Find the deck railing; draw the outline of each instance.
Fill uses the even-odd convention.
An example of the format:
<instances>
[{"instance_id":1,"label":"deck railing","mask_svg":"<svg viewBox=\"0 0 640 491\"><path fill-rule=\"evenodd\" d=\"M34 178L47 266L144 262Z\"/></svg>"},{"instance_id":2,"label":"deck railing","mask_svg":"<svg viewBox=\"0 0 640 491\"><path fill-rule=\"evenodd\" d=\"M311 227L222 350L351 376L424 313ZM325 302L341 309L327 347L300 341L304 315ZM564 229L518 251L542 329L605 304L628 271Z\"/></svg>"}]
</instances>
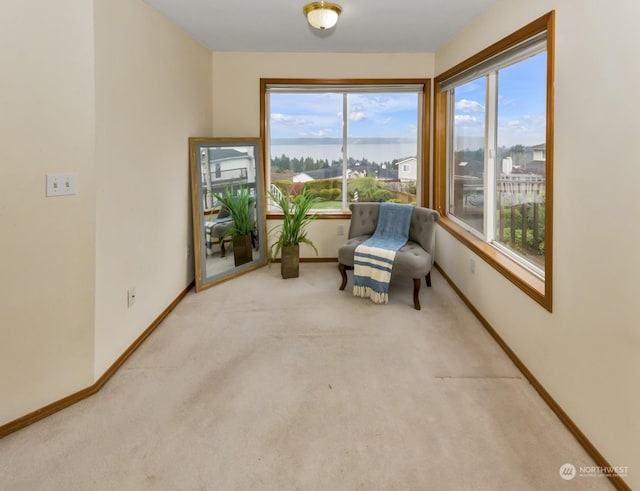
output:
<instances>
[{"instance_id":1,"label":"deck railing","mask_svg":"<svg viewBox=\"0 0 640 491\"><path fill-rule=\"evenodd\" d=\"M528 254L535 258L544 253L544 216L546 180L544 176L534 175L511 175L502 177L497 180L497 197L499 206L498 217L498 241L512 248Z\"/></svg>"},{"instance_id":2,"label":"deck railing","mask_svg":"<svg viewBox=\"0 0 640 491\"><path fill-rule=\"evenodd\" d=\"M541 262L544 252L544 217L546 180L544 176L511 174L498 178L496 184L497 214L497 227L496 240L508 247L530 257L537 262ZM454 194L454 211L455 215L475 226L476 230L482 230L482 226L484 210L484 191L481 178L475 178L468 176L456 176Z\"/></svg>"}]
</instances>

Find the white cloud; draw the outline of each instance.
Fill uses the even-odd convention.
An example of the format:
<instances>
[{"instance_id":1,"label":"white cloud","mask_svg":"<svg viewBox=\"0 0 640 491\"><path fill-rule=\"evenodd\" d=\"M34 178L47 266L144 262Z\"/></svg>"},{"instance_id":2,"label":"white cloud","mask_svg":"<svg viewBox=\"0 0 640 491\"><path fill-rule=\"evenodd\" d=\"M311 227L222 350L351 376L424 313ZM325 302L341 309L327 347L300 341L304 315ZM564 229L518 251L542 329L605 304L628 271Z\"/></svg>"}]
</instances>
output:
<instances>
[{"instance_id":1,"label":"white cloud","mask_svg":"<svg viewBox=\"0 0 640 491\"><path fill-rule=\"evenodd\" d=\"M362 121L370 118L369 117L364 111L357 110L352 108L348 115L348 119L351 121ZM340 121L342 120L343 112L338 112L337 116Z\"/></svg>"},{"instance_id":2,"label":"white cloud","mask_svg":"<svg viewBox=\"0 0 640 491\"><path fill-rule=\"evenodd\" d=\"M509 119L501 120L498 132L499 145L510 146L517 144L528 145L535 145L545 140L546 118L542 115L530 115L529 114Z\"/></svg>"},{"instance_id":3,"label":"white cloud","mask_svg":"<svg viewBox=\"0 0 640 491\"><path fill-rule=\"evenodd\" d=\"M498 97L498 105L500 109L505 110L506 108L513 107L517 107L517 105L516 100L512 98L508 98L503 95L499 94Z\"/></svg>"},{"instance_id":4,"label":"white cloud","mask_svg":"<svg viewBox=\"0 0 640 491\"><path fill-rule=\"evenodd\" d=\"M282 114L283 113L271 113L271 119L272 123L276 124L293 125L305 125L310 124L310 121L306 118L298 116Z\"/></svg>"},{"instance_id":5,"label":"white cloud","mask_svg":"<svg viewBox=\"0 0 640 491\"><path fill-rule=\"evenodd\" d=\"M333 130L329 128L325 128L327 129L322 129L317 131L301 132L298 133L298 136L303 137L311 136L314 137L325 137L331 135L333 132Z\"/></svg>"},{"instance_id":6,"label":"white cloud","mask_svg":"<svg viewBox=\"0 0 640 491\"><path fill-rule=\"evenodd\" d=\"M332 94L310 94L303 97L299 94L282 94L274 95L271 102L271 114L272 138L307 136L340 136L342 129L342 95ZM418 95L409 93L387 94L388 93L376 94L349 94L348 121L359 131L369 131L371 136L377 136L384 129L385 133L392 132L402 137L407 131L407 125L416 121L415 112ZM408 136L415 136L416 132L414 128Z\"/></svg>"},{"instance_id":7,"label":"white cloud","mask_svg":"<svg viewBox=\"0 0 640 491\"><path fill-rule=\"evenodd\" d=\"M469 100L465 99L461 99L455 106L456 110L461 112L468 113L483 113L485 110L484 106L476 101Z\"/></svg>"},{"instance_id":8,"label":"white cloud","mask_svg":"<svg viewBox=\"0 0 640 491\"><path fill-rule=\"evenodd\" d=\"M365 112L371 114L375 114L415 109L417 95L413 94L407 94L399 93L397 94L354 94L350 96L350 102L352 110Z\"/></svg>"},{"instance_id":9,"label":"white cloud","mask_svg":"<svg viewBox=\"0 0 640 491\"><path fill-rule=\"evenodd\" d=\"M455 124L458 125L475 125L479 124L483 121L475 116L473 116L468 114L462 115L459 114L455 115Z\"/></svg>"}]
</instances>

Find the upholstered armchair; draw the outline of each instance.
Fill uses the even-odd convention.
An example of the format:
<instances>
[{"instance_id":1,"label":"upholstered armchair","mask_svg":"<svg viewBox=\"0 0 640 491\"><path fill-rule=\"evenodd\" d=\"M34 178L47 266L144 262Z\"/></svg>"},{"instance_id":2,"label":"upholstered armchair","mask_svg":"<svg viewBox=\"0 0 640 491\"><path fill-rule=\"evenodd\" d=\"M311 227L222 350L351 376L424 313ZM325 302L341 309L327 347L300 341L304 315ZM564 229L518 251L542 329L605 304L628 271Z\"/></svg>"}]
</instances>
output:
<instances>
[{"instance_id":1,"label":"upholstered armchair","mask_svg":"<svg viewBox=\"0 0 640 491\"><path fill-rule=\"evenodd\" d=\"M413 292L414 309L420 310L419 294L423 276L428 287L432 286L430 273L435 257L435 228L440 216L438 212L429 208L413 207L409 231L409 241L397 253L393 262L391 277L398 276L412 278L414 287ZM339 268L342 278L340 290L344 290L347 284L347 271L354 268L354 254L356 247L372 236L376 229L380 207L380 203L352 203L350 207L352 214L347 241L339 247L338 254Z\"/></svg>"},{"instance_id":2,"label":"upholstered armchair","mask_svg":"<svg viewBox=\"0 0 640 491\"><path fill-rule=\"evenodd\" d=\"M225 233L234 226L234 223L227 208L222 206L219 211L215 221L211 226L210 235L211 245L219 244L221 249L221 257L225 257L226 253L225 246L225 239L228 243L231 240L230 237L225 237Z\"/></svg>"}]
</instances>

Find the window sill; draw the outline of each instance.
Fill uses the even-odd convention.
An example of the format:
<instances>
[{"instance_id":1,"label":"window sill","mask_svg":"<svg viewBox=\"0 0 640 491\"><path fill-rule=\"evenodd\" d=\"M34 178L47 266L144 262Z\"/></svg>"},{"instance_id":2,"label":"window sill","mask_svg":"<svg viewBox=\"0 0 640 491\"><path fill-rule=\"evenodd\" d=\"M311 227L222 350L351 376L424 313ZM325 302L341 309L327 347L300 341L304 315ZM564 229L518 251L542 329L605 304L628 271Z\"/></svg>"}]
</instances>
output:
<instances>
[{"instance_id":1,"label":"window sill","mask_svg":"<svg viewBox=\"0 0 640 491\"><path fill-rule=\"evenodd\" d=\"M450 220L446 216L442 216L438 222L439 225L467 247L479 256L511 282L548 311L552 313L552 302L550 289L547 283L510 258L501 253L489 244L479 239L472 234Z\"/></svg>"},{"instance_id":2,"label":"window sill","mask_svg":"<svg viewBox=\"0 0 640 491\"><path fill-rule=\"evenodd\" d=\"M322 211L312 212L316 215L316 219L351 219L351 211L337 211ZM281 219L285 215L281 212L267 212L266 217L267 220L273 219L276 220Z\"/></svg>"}]
</instances>

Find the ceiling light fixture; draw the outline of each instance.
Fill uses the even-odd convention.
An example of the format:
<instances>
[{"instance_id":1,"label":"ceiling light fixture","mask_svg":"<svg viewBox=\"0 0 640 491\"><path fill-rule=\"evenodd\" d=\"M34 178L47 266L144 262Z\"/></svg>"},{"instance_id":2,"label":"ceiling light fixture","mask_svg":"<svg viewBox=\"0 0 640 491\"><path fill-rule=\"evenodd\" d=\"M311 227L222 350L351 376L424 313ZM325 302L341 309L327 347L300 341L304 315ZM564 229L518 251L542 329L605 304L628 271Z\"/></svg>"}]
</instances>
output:
<instances>
[{"instance_id":1,"label":"ceiling light fixture","mask_svg":"<svg viewBox=\"0 0 640 491\"><path fill-rule=\"evenodd\" d=\"M322 30L329 29L335 26L342 11L342 7L337 4L323 1L309 3L303 7L303 11L310 25L315 28Z\"/></svg>"}]
</instances>

